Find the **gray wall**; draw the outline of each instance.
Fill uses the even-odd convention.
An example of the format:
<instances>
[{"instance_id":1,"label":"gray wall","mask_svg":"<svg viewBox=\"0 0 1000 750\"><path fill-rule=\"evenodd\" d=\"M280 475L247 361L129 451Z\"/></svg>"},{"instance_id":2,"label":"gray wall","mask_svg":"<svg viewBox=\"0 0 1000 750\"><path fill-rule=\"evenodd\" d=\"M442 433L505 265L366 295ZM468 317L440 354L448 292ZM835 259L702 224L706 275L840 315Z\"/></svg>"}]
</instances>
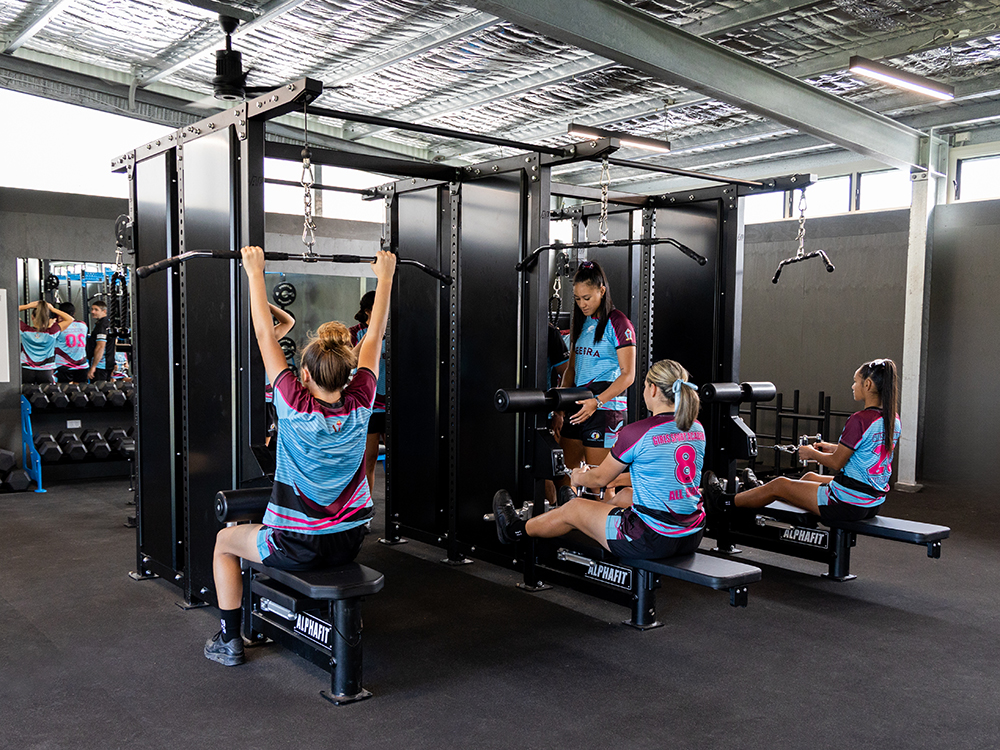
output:
<instances>
[{"instance_id":1,"label":"gray wall","mask_svg":"<svg viewBox=\"0 0 1000 750\"><path fill-rule=\"evenodd\" d=\"M7 188L0 188L0 282L7 292L8 341L7 354L11 367L11 383L0 383L0 446L15 451L19 458L21 450L19 340L16 330L17 298L16 259L20 257L80 261L113 262L115 256L114 223L117 216L127 212L127 200ZM302 318L293 335L304 342L306 331L314 329L322 320L339 319L351 325L360 295L361 278L372 275L368 266L337 266L317 264L308 267L310 278L301 277L296 285L301 287L300 297L290 309ZM377 249L382 225L369 223L316 218L317 252L370 255ZM266 223L267 249L301 253L302 218L269 213ZM302 272L302 263L268 264L271 271L291 270ZM372 277L364 282L369 289L375 287ZM268 276L278 282L280 276Z\"/></svg>"},{"instance_id":2,"label":"gray wall","mask_svg":"<svg viewBox=\"0 0 1000 750\"><path fill-rule=\"evenodd\" d=\"M814 415L817 411L817 392L822 390L832 397L833 410L855 411L850 388L854 371L864 361L885 356L901 363L908 223L908 209L807 219L805 250L825 249L837 270L828 274L819 258L784 268L777 286L770 282L779 261L796 254L798 221L792 220L746 226L745 236L744 296L741 365L742 380L771 380L790 402L792 390L801 390L801 410Z\"/></svg>"},{"instance_id":3,"label":"gray wall","mask_svg":"<svg viewBox=\"0 0 1000 750\"><path fill-rule=\"evenodd\" d=\"M932 271L929 343L922 477L927 480L976 486L996 485L996 461L1000 452L1000 402L994 389L1000 366L1000 200L941 206L936 209Z\"/></svg>"}]
</instances>

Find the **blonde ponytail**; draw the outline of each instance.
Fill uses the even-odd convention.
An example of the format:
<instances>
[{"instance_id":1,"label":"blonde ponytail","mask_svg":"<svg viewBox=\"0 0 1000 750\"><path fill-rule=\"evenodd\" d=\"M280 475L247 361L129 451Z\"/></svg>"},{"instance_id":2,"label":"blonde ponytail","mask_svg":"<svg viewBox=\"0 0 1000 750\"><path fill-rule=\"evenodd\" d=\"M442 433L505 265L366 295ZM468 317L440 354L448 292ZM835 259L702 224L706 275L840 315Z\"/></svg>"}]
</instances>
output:
<instances>
[{"instance_id":1,"label":"blonde ponytail","mask_svg":"<svg viewBox=\"0 0 1000 750\"><path fill-rule=\"evenodd\" d=\"M675 420L679 428L684 431L688 430L697 418L700 408L700 400L697 389L692 383L688 382L690 376L686 369L675 361L667 359L658 361L651 366L646 376L646 381L656 385L663 395L668 404L674 405Z\"/></svg>"}]
</instances>

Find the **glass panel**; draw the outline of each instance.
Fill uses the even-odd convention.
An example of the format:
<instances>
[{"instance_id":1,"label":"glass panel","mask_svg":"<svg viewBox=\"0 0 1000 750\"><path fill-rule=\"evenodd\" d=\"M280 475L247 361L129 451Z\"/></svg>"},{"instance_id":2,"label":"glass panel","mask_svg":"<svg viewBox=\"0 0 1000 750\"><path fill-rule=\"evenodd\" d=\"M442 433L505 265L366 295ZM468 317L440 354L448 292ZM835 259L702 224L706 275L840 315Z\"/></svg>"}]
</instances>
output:
<instances>
[{"instance_id":1,"label":"glass panel","mask_svg":"<svg viewBox=\"0 0 1000 750\"><path fill-rule=\"evenodd\" d=\"M1000 181L997 177L997 173L1000 168L1000 156L990 156L973 159L960 160L960 173L958 190L959 200L970 201L1000 198Z\"/></svg>"},{"instance_id":2,"label":"glass panel","mask_svg":"<svg viewBox=\"0 0 1000 750\"><path fill-rule=\"evenodd\" d=\"M809 186L806 192L806 200L807 204L806 213L806 218L844 213L849 212L851 203L850 175L820 179L816 184ZM798 218L799 191L795 193L793 205L793 217Z\"/></svg>"},{"instance_id":3,"label":"glass panel","mask_svg":"<svg viewBox=\"0 0 1000 750\"><path fill-rule=\"evenodd\" d=\"M744 198L744 224L760 223L780 220L784 218L784 211L786 196L784 191L775 192L748 196Z\"/></svg>"},{"instance_id":4,"label":"glass panel","mask_svg":"<svg viewBox=\"0 0 1000 750\"><path fill-rule=\"evenodd\" d=\"M875 172L863 173L860 177L860 210L874 210L907 207L911 205L912 191L912 185L908 170L887 170Z\"/></svg>"}]
</instances>

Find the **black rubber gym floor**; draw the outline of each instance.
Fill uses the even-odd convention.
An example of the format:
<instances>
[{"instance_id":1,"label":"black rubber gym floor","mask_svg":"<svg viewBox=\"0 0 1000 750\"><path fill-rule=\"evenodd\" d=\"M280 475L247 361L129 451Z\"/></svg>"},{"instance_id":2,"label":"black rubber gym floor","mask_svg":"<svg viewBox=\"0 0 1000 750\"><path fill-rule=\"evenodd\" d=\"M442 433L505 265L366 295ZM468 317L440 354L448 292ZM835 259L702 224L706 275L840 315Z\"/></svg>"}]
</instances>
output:
<instances>
[{"instance_id":1,"label":"black rubber gym floor","mask_svg":"<svg viewBox=\"0 0 1000 750\"><path fill-rule=\"evenodd\" d=\"M749 609L730 609L727 595L668 580L657 596L663 627L643 634L622 626L626 609L564 589L530 595L514 588L516 574L480 562L455 569L439 563L441 551L414 543L388 549L369 538L359 560L385 573L385 591L364 603L365 685L376 697L338 709L318 696L329 680L321 669L274 645L250 649L243 667L226 668L203 659L202 644L219 627L215 609L180 610L179 589L163 581L133 582L135 532L125 527L127 484L101 482L0 496L4 543L0 549L0 747L9 748L359 748L914 748L991 748L1000 736L1000 643L996 611L1000 514L987 494L968 501L963 493L932 489L918 495L892 495L886 513L953 527L939 560L928 559L921 547L862 538L851 559L857 581L839 584L817 578L822 566L749 550L742 559L764 567L764 580L751 588Z\"/></svg>"}]
</instances>

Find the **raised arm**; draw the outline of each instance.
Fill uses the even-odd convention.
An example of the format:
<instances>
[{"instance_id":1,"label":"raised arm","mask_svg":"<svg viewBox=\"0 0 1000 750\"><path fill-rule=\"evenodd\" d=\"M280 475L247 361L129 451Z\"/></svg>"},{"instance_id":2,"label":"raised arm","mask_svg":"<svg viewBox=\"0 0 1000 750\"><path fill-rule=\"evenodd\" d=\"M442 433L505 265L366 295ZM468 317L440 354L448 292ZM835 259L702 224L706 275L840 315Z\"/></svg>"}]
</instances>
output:
<instances>
[{"instance_id":1,"label":"raised arm","mask_svg":"<svg viewBox=\"0 0 1000 750\"><path fill-rule=\"evenodd\" d=\"M48 305L50 312L56 316L59 320L58 324L61 331L65 331L75 320L72 316L66 313L49 303Z\"/></svg>"},{"instance_id":2,"label":"raised arm","mask_svg":"<svg viewBox=\"0 0 1000 750\"><path fill-rule=\"evenodd\" d=\"M264 273L265 262L262 248L255 246L248 246L241 249L243 262L249 285L251 315L256 337L268 378L273 383L277 377L287 366L286 357L278 342L265 288Z\"/></svg>"},{"instance_id":3,"label":"raised arm","mask_svg":"<svg viewBox=\"0 0 1000 750\"><path fill-rule=\"evenodd\" d=\"M296 322L294 317L281 308L269 303L268 306L273 317L277 322L274 326L274 335L276 339L280 339L288 334L294 326Z\"/></svg>"},{"instance_id":4,"label":"raised arm","mask_svg":"<svg viewBox=\"0 0 1000 750\"><path fill-rule=\"evenodd\" d=\"M360 345L358 360L358 367L368 369L377 375L380 361L383 337L386 329L391 288L396 262L395 254L379 250L376 255L376 259L372 264L378 281L373 307L369 317L369 324L367 332Z\"/></svg>"}]
</instances>

